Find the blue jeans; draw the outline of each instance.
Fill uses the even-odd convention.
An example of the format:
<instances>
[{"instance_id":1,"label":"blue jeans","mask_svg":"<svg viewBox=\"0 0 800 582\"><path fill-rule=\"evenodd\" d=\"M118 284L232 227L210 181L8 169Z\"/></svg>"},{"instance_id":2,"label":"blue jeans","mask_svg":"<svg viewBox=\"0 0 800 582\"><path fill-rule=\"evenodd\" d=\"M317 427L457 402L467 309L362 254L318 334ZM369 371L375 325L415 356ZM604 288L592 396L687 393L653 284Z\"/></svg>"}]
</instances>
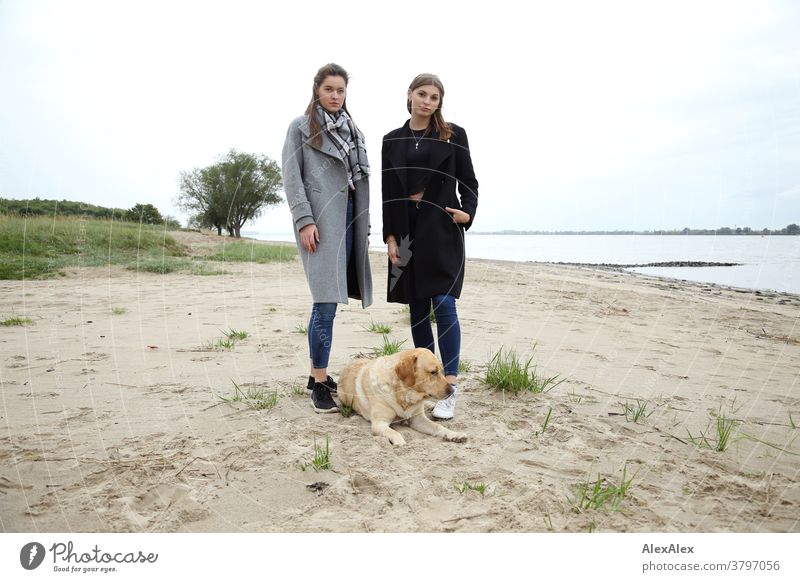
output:
<instances>
[{"instance_id":1,"label":"blue jeans","mask_svg":"<svg viewBox=\"0 0 800 582\"><path fill-rule=\"evenodd\" d=\"M415 300L409 303L411 322L411 329L415 347L427 348L435 354L434 340L429 316L432 304L437 324L437 331L439 348L441 352L445 376L457 376L460 356L460 345L461 339L460 326L456 309L456 299L449 295L438 295L432 298L420 300Z\"/></svg>"},{"instance_id":2,"label":"blue jeans","mask_svg":"<svg viewBox=\"0 0 800 582\"><path fill-rule=\"evenodd\" d=\"M309 350L313 368L318 369L327 368L332 344L333 330L333 323L337 308L337 303L314 303L312 309L308 327L308 334ZM352 250L353 235L352 231L353 209L352 199L348 198L346 221L346 231L345 235L346 247L346 262L349 262Z\"/></svg>"}]
</instances>

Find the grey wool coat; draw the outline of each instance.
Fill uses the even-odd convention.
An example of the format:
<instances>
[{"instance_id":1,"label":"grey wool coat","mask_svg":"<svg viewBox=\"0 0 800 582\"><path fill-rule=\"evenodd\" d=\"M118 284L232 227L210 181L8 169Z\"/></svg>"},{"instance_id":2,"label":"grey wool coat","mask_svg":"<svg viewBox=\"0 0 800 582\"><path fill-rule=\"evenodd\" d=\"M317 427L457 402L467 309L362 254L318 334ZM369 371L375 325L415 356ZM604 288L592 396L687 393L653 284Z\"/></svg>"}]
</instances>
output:
<instances>
[{"instance_id":1,"label":"grey wool coat","mask_svg":"<svg viewBox=\"0 0 800 582\"><path fill-rule=\"evenodd\" d=\"M356 181L353 196L353 236L351 261L346 260L346 220L348 189L347 171L336 147L324 131L319 149L310 143L307 115L293 119L288 129L282 153L282 175L285 194L293 217L295 238L314 303L348 303L348 298L360 299L364 308L372 304L372 282L368 251L368 237L370 228L369 207L369 183L367 178ZM317 224L320 240L314 253L307 252L300 243L299 230L308 224Z\"/></svg>"}]
</instances>

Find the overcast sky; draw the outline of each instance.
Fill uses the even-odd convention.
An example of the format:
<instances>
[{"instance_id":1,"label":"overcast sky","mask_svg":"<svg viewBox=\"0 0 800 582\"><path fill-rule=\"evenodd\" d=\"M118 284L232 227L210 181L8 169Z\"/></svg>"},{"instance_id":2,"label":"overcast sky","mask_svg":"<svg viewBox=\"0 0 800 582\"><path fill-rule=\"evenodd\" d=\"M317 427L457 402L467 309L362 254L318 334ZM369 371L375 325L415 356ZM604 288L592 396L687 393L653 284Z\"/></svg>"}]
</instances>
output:
<instances>
[{"instance_id":1,"label":"overcast sky","mask_svg":"<svg viewBox=\"0 0 800 582\"><path fill-rule=\"evenodd\" d=\"M790 1L724 2L439 2L200 2L0 0L0 197L69 199L126 209L138 202L154 204L163 213L186 218L173 204L181 171L208 165L230 148L267 155L278 161L287 126L307 105L314 73L324 62L338 62L351 73L347 106L366 135L372 169L372 225L380 224L380 148L382 135L406 121L405 91L418 72L437 72L446 86L444 116L467 129L481 193L475 230L661 229L742 226L779 228L800 220L800 9ZM250 229L289 233L291 216L285 204L271 209Z\"/></svg>"}]
</instances>

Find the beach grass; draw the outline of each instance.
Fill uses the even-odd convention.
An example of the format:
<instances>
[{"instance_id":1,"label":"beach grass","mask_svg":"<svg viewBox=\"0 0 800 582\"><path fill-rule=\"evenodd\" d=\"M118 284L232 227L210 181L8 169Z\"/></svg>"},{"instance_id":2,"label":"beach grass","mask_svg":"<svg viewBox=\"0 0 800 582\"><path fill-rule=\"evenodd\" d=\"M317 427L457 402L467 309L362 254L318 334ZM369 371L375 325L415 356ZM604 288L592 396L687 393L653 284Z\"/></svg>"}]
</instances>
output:
<instances>
[{"instance_id":1,"label":"beach grass","mask_svg":"<svg viewBox=\"0 0 800 582\"><path fill-rule=\"evenodd\" d=\"M306 324L300 323L295 326L294 332L299 334L304 335L308 333L308 327Z\"/></svg>"},{"instance_id":2,"label":"beach grass","mask_svg":"<svg viewBox=\"0 0 800 582\"><path fill-rule=\"evenodd\" d=\"M127 308L121 307L113 307L111 311L112 315L122 315L127 314L129 310Z\"/></svg>"},{"instance_id":3,"label":"beach grass","mask_svg":"<svg viewBox=\"0 0 800 582\"><path fill-rule=\"evenodd\" d=\"M392 329L390 326L372 321L369 326L364 328L369 332L383 334L383 335L391 333Z\"/></svg>"},{"instance_id":4,"label":"beach grass","mask_svg":"<svg viewBox=\"0 0 800 582\"><path fill-rule=\"evenodd\" d=\"M345 418L350 418L353 414L354 410L352 406L340 403L338 406L341 416Z\"/></svg>"},{"instance_id":5,"label":"beach grass","mask_svg":"<svg viewBox=\"0 0 800 582\"><path fill-rule=\"evenodd\" d=\"M375 357L379 357L398 353L401 349L406 340L390 340L386 334L382 334L382 345L373 349L373 354Z\"/></svg>"},{"instance_id":6,"label":"beach grass","mask_svg":"<svg viewBox=\"0 0 800 582\"><path fill-rule=\"evenodd\" d=\"M476 491L484 496L488 488L488 486L484 483L471 483L467 481L455 485L456 490L463 494L467 491Z\"/></svg>"},{"instance_id":7,"label":"beach grass","mask_svg":"<svg viewBox=\"0 0 800 582\"><path fill-rule=\"evenodd\" d=\"M316 441L316 437L314 440L314 457L310 463L301 463L300 468L304 471L309 467L313 468L316 471L327 470L331 469L330 459L331 455L329 441L329 437L326 436L325 446L323 449Z\"/></svg>"},{"instance_id":8,"label":"beach grass","mask_svg":"<svg viewBox=\"0 0 800 582\"><path fill-rule=\"evenodd\" d=\"M541 430L535 433L535 436L539 436L545 433L549 425L551 419L552 411L552 407L549 407L548 411L543 422Z\"/></svg>"},{"instance_id":9,"label":"beach grass","mask_svg":"<svg viewBox=\"0 0 800 582\"><path fill-rule=\"evenodd\" d=\"M246 339L250 335L245 331L241 331L231 328L227 331L222 332L228 339L236 341L241 341Z\"/></svg>"},{"instance_id":10,"label":"beach grass","mask_svg":"<svg viewBox=\"0 0 800 582\"><path fill-rule=\"evenodd\" d=\"M560 384L563 380L558 380L558 376L548 377L543 377L537 374L537 367L533 362L532 356L525 360L521 359L513 349L506 349L502 347L493 354L486 366L486 372L482 380L486 384L496 390L505 391L510 391L516 394L523 392L541 393L549 390Z\"/></svg>"},{"instance_id":11,"label":"beach grass","mask_svg":"<svg viewBox=\"0 0 800 582\"><path fill-rule=\"evenodd\" d=\"M287 262L295 260L297 256L297 251L294 245L284 244L266 244L253 241L236 241L225 243L218 251L211 255L204 257L208 260L226 262L254 262L258 263Z\"/></svg>"},{"instance_id":12,"label":"beach grass","mask_svg":"<svg viewBox=\"0 0 800 582\"><path fill-rule=\"evenodd\" d=\"M33 323L33 319L26 317L13 317L0 321L0 326L10 327L15 326L23 326L28 325Z\"/></svg>"},{"instance_id":13,"label":"beach grass","mask_svg":"<svg viewBox=\"0 0 800 582\"><path fill-rule=\"evenodd\" d=\"M65 268L116 265L126 267L144 265L149 269L156 269L159 263L173 266L175 260L187 257L187 248L177 243L164 226L142 225L135 223L75 217L24 217L0 215L0 279L45 279L62 275Z\"/></svg>"},{"instance_id":14,"label":"beach grass","mask_svg":"<svg viewBox=\"0 0 800 582\"><path fill-rule=\"evenodd\" d=\"M231 380L234 387L234 392L232 396L228 397L218 396L222 401L227 403L238 402L245 402L256 410L270 409L277 405L278 399L277 391L270 393L264 390L258 389L253 386L248 387L247 392L243 391L235 381Z\"/></svg>"},{"instance_id":15,"label":"beach grass","mask_svg":"<svg viewBox=\"0 0 800 582\"><path fill-rule=\"evenodd\" d=\"M635 404L632 404L627 401L623 404L623 411L627 422L639 423L644 420L654 413L652 410L648 411L647 409L648 405L647 401L641 401L637 399Z\"/></svg>"},{"instance_id":16,"label":"beach grass","mask_svg":"<svg viewBox=\"0 0 800 582\"><path fill-rule=\"evenodd\" d=\"M599 473L596 482L589 481L580 483L574 487L574 496L568 498L572 508L577 513L583 513L589 510L604 510L617 511L625 498L636 475L627 479L627 466L624 466L621 480L618 485L604 478Z\"/></svg>"},{"instance_id":17,"label":"beach grass","mask_svg":"<svg viewBox=\"0 0 800 582\"><path fill-rule=\"evenodd\" d=\"M460 374L472 372L472 362L468 360L459 360L458 371Z\"/></svg>"}]
</instances>

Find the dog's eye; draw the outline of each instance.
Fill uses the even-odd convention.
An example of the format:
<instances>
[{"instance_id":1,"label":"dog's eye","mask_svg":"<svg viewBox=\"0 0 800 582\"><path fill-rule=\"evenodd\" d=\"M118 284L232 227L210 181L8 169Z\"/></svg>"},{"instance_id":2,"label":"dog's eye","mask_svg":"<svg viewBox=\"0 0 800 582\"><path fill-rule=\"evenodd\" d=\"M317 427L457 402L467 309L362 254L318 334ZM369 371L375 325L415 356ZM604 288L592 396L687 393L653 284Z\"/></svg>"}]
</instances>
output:
<instances>
[{"instance_id":1,"label":"dog's eye","mask_svg":"<svg viewBox=\"0 0 800 582\"><path fill-rule=\"evenodd\" d=\"M432 372L431 370L431 375L434 376L435 376L439 373L438 372L437 370L433 370Z\"/></svg>"}]
</instances>

